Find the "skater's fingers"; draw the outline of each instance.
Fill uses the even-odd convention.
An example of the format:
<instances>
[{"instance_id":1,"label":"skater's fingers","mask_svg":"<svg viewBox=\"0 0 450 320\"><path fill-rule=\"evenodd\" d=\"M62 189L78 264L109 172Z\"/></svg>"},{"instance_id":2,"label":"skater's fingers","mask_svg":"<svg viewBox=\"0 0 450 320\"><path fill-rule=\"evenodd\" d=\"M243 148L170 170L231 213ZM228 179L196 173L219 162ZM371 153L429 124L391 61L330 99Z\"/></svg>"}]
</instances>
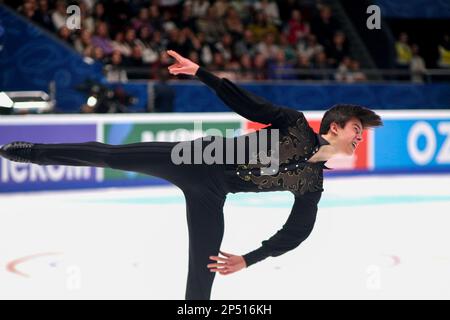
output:
<instances>
[{"instance_id":1,"label":"skater's fingers","mask_svg":"<svg viewBox=\"0 0 450 320\"><path fill-rule=\"evenodd\" d=\"M180 73L183 74L190 74L190 73L188 68L171 68L173 69L169 69L169 72L175 75L180 74Z\"/></svg>"},{"instance_id":2,"label":"skater's fingers","mask_svg":"<svg viewBox=\"0 0 450 320\"><path fill-rule=\"evenodd\" d=\"M229 275L235 272L233 271L226 270L222 271L220 271L218 272L222 275Z\"/></svg>"},{"instance_id":3,"label":"skater's fingers","mask_svg":"<svg viewBox=\"0 0 450 320\"><path fill-rule=\"evenodd\" d=\"M174 58L179 62L181 63L181 62L183 58L183 57L176 52L172 50L168 50L167 53Z\"/></svg>"},{"instance_id":4,"label":"skater's fingers","mask_svg":"<svg viewBox=\"0 0 450 320\"><path fill-rule=\"evenodd\" d=\"M210 272L221 272L219 273L225 272L225 269L221 268L212 268L211 267Z\"/></svg>"},{"instance_id":5,"label":"skater's fingers","mask_svg":"<svg viewBox=\"0 0 450 320\"><path fill-rule=\"evenodd\" d=\"M189 73L190 71L191 70L187 67L180 67L172 69L172 71L180 73Z\"/></svg>"},{"instance_id":6,"label":"skater's fingers","mask_svg":"<svg viewBox=\"0 0 450 320\"><path fill-rule=\"evenodd\" d=\"M212 260L226 262L229 260L227 259L216 256L210 256L211 261Z\"/></svg>"},{"instance_id":7,"label":"skater's fingers","mask_svg":"<svg viewBox=\"0 0 450 320\"><path fill-rule=\"evenodd\" d=\"M208 264L207 266L208 268L215 267L224 267L227 265L224 263L211 263L213 264Z\"/></svg>"},{"instance_id":8,"label":"skater's fingers","mask_svg":"<svg viewBox=\"0 0 450 320\"><path fill-rule=\"evenodd\" d=\"M177 68L172 68L174 69L169 69L169 73L173 74L174 75L178 75L180 73Z\"/></svg>"},{"instance_id":9,"label":"skater's fingers","mask_svg":"<svg viewBox=\"0 0 450 320\"><path fill-rule=\"evenodd\" d=\"M171 65L167 68L170 70L176 68L180 68L181 66L181 64L177 63Z\"/></svg>"}]
</instances>

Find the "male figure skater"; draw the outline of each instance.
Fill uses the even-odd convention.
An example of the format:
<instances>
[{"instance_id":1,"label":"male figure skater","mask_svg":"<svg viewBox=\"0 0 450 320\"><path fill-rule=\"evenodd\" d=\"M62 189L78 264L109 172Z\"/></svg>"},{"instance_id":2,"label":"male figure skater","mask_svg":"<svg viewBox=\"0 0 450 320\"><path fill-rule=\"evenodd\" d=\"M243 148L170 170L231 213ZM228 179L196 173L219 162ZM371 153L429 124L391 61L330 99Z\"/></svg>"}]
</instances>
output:
<instances>
[{"instance_id":1,"label":"male figure skater","mask_svg":"<svg viewBox=\"0 0 450 320\"><path fill-rule=\"evenodd\" d=\"M183 74L196 76L207 85L233 110L249 120L269 125L266 130L279 132L279 138L277 142L279 167L272 174L262 173L266 167L260 162L250 163L249 159L260 160L260 155L245 155L246 164L203 164L173 164L171 153L177 142L152 142L121 145L110 145L94 142L63 144L43 144L27 142L14 142L4 145L0 150L0 155L12 161L33 163L43 165L94 166L137 172L163 178L177 186L183 191L186 201L189 242L189 266L185 299L209 299L215 274L228 275L250 266L270 256L275 257L295 248L308 237L313 228L317 211L317 206L323 190L323 171L326 161L338 154L352 155L361 140L363 129L379 126L383 123L379 116L369 109L353 105L335 105L324 114L318 135L310 128L302 112L275 105L237 86L227 79L217 77L195 63L173 51L167 53L177 61L167 69L174 75ZM224 228L223 208L227 193L246 192L264 192L268 191L288 191L294 194L295 201L288 219L280 230L255 250L241 256L220 251ZM232 139L244 141L247 153L249 148L248 143L252 138L261 139L258 131ZM202 139L201 145L204 149L210 144ZM193 147L198 140L187 142Z\"/></svg>"}]
</instances>

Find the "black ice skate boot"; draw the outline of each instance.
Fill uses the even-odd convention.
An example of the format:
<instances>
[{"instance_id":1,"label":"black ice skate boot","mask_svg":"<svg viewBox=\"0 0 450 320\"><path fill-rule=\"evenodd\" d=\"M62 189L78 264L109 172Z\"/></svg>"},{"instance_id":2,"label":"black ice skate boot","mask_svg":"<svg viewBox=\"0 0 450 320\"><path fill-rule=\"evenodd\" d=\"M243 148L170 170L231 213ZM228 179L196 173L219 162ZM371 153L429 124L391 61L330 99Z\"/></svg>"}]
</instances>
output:
<instances>
[{"instance_id":1,"label":"black ice skate boot","mask_svg":"<svg viewBox=\"0 0 450 320\"><path fill-rule=\"evenodd\" d=\"M31 163L34 155L33 150L34 144L27 142L14 142L3 145L0 151L0 156L1 156L11 161L25 163Z\"/></svg>"}]
</instances>

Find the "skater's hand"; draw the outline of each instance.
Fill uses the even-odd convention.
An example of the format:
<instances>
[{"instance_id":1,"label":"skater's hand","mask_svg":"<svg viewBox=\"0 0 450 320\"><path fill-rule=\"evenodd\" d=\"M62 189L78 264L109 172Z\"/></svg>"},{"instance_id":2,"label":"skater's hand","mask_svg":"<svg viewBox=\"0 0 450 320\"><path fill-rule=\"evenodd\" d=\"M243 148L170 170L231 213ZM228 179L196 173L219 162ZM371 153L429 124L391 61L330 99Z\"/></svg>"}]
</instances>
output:
<instances>
[{"instance_id":1,"label":"skater's hand","mask_svg":"<svg viewBox=\"0 0 450 320\"><path fill-rule=\"evenodd\" d=\"M214 260L218 263L212 263L207 265L211 272L218 272L222 275L228 275L238 271L242 269L246 268L246 264L245 259L241 256L231 254L220 251L220 252L225 258L217 256L210 256L210 260Z\"/></svg>"},{"instance_id":2,"label":"skater's hand","mask_svg":"<svg viewBox=\"0 0 450 320\"><path fill-rule=\"evenodd\" d=\"M185 74L194 76L196 73L199 67L199 65L188 59L183 57L179 54L176 52L172 50L167 50L167 54L168 54L176 60L176 62L167 68L172 75Z\"/></svg>"}]
</instances>

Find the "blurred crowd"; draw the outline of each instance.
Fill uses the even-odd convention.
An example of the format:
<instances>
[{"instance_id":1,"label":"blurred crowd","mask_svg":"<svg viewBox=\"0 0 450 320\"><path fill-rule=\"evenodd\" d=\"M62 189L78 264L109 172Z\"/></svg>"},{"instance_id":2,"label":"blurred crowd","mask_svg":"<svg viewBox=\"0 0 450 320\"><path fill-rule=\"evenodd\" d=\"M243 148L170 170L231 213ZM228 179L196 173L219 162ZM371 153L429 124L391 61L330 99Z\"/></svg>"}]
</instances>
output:
<instances>
[{"instance_id":1,"label":"blurred crowd","mask_svg":"<svg viewBox=\"0 0 450 320\"><path fill-rule=\"evenodd\" d=\"M318 1L306 0L237 0L233 1L217 0L112 0L106 1L84 0L74 1L24 0L18 8L23 15L51 31L86 57L104 63L107 77L109 81L126 81L130 79L157 79L172 60L164 51L171 49L209 69L240 80L292 79L309 80L335 80L345 82L365 81L367 76L360 71L360 63L350 56L349 42L336 19L330 7ZM67 8L71 5L78 5L81 15L80 28L72 30L67 27Z\"/></svg>"}]
</instances>

